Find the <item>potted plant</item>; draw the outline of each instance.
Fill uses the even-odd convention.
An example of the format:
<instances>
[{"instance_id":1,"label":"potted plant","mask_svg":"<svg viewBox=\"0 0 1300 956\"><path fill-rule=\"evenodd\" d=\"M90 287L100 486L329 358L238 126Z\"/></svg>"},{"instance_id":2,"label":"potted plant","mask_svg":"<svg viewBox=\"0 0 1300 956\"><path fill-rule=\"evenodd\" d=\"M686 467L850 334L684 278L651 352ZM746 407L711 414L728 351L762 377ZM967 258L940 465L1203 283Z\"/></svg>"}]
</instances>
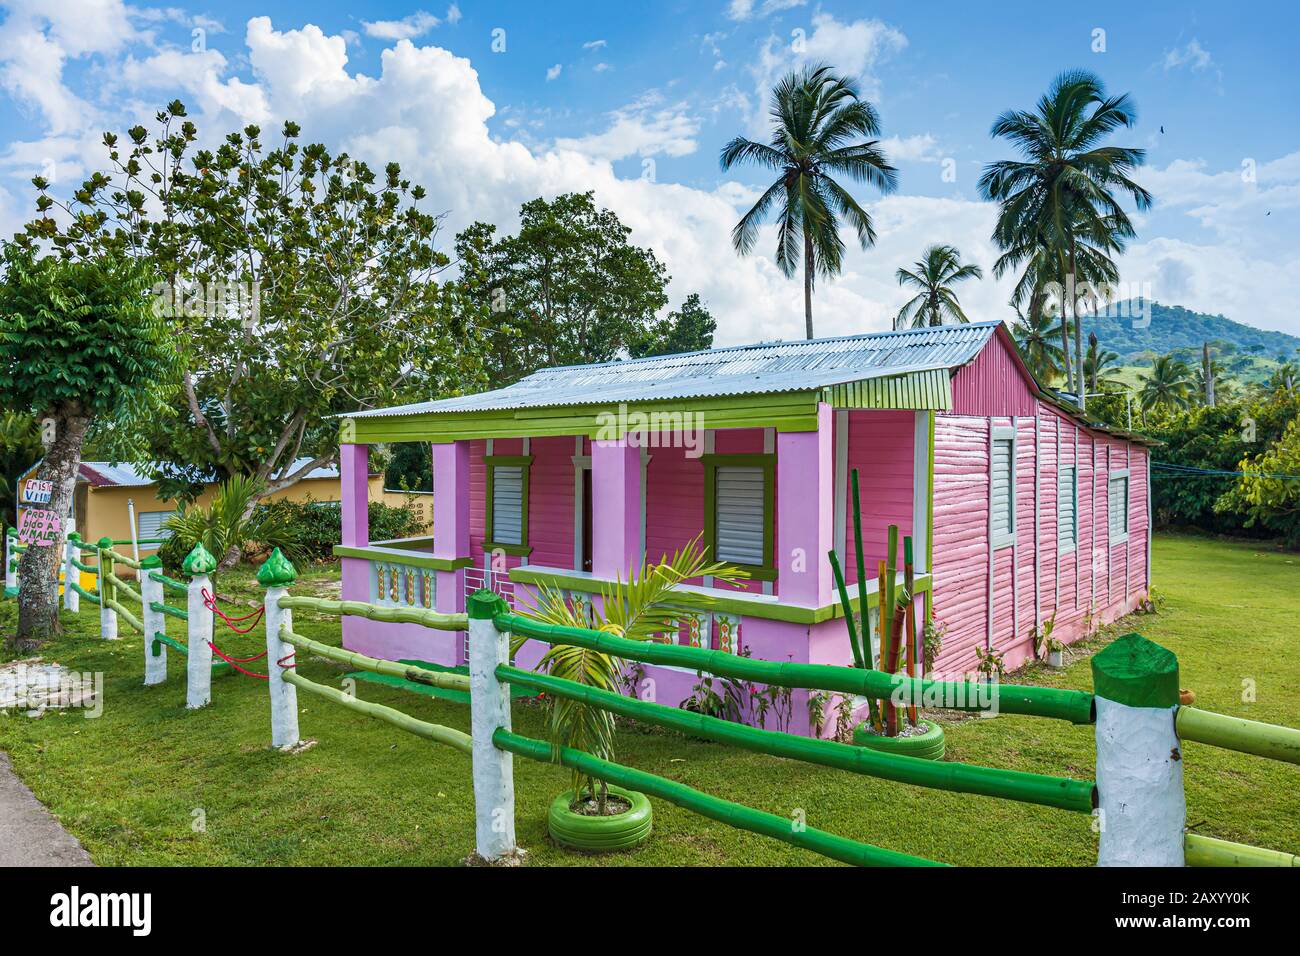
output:
<instances>
[{"instance_id":1,"label":"potted plant","mask_svg":"<svg viewBox=\"0 0 1300 956\"><path fill-rule=\"evenodd\" d=\"M598 630L634 640L664 640L664 634L673 633L675 613L666 607L679 583L704 576L731 583L747 577L743 571L730 565L707 561L698 536L669 560L653 565L645 563L625 583L621 578L602 585L600 606L577 607L557 589L543 584L535 608L520 610L524 615L549 624ZM653 814L647 797L576 770L572 774L572 787L555 798L548 811L548 829L553 839L561 845L590 852L603 852L633 848L650 836ZM571 747L608 761L614 760L615 717L606 710L547 695L550 740L553 748ZM617 693L625 661L599 651L558 643L547 649L536 668L558 678ZM525 641L521 637L514 642L512 656Z\"/></svg>"}]
</instances>

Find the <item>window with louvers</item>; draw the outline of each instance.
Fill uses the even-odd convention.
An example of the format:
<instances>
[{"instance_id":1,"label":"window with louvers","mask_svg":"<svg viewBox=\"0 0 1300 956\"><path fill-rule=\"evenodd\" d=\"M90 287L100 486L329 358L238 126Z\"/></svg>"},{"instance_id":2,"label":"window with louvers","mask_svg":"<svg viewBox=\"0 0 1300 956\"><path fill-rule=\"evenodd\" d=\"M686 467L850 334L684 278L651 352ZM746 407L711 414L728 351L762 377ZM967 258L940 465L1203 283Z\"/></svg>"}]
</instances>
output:
<instances>
[{"instance_id":1,"label":"window with louvers","mask_svg":"<svg viewBox=\"0 0 1300 956\"><path fill-rule=\"evenodd\" d=\"M994 547L1001 547L1014 541L1014 442L1012 438L995 438L992 444L992 463L991 470L992 492L992 530Z\"/></svg>"},{"instance_id":2,"label":"window with louvers","mask_svg":"<svg viewBox=\"0 0 1300 956\"><path fill-rule=\"evenodd\" d=\"M493 509L492 536L495 543L522 545L523 466L494 466L493 477Z\"/></svg>"},{"instance_id":3,"label":"window with louvers","mask_svg":"<svg viewBox=\"0 0 1300 956\"><path fill-rule=\"evenodd\" d=\"M169 528L164 527L167 520L176 513L172 511L163 511L159 512L137 512L137 535L139 539L152 539L167 538L171 536L172 532Z\"/></svg>"},{"instance_id":4,"label":"window with louvers","mask_svg":"<svg viewBox=\"0 0 1300 956\"><path fill-rule=\"evenodd\" d=\"M759 566L764 564L765 502L765 473L763 468L722 466L716 469L716 513L717 523L715 559L740 565Z\"/></svg>"},{"instance_id":5,"label":"window with louvers","mask_svg":"<svg viewBox=\"0 0 1300 956\"><path fill-rule=\"evenodd\" d=\"M1073 551L1077 543L1077 466L1061 466L1058 478L1057 514L1058 518L1058 545L1061 552Z\"/></svg>"},{"instance_id":6,"label":"window with louvers","mask_svg":"<svg viewBox=\"0 0 1300 956\"><path fill-rule=\"evenodd\" d=\"M1110 476L1108 484L1108 515L1109 539L1111 543L1120 543L1128 539L1128 489L1129 479L1127 474Z\"/></svg>"}]
</instances>

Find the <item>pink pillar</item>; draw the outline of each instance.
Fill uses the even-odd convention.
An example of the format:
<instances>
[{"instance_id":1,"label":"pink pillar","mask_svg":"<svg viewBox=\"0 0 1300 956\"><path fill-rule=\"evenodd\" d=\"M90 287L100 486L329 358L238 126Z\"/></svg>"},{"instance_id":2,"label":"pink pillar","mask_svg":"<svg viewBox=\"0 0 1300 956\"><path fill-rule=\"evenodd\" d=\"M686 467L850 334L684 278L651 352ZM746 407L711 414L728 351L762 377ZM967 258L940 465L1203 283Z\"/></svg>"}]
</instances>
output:
<instances>
[{"instance_id":1,"label":"pink pillar","mask_svg":"<svg viewBox=\"0 0 1300 956\"><path fill-rule=\"evenodd\" d=\"M342 525L342 542L343 546L364 547L369 546L368 525L368 444L341 444L340 449L340 470Z\"/></svg>"},{"instance_id":2,"label":"pink pillar","mask_svg":"<svg viewBox=\"0 0 1300 956\"><path fill-rule=\"evenodd\" d=\"M821 402L818 406L818 429L811 432L779 432L777 436L777 539L775 560L778 572L778 593L783 602L819 607L833 602L833 580L826 553L832 548L834 495L833 491L832 408Z\"/></svg>"},{"instance_id":3,"label":"pink pillar","mask_svg":"<svg viewBox=\"0 0 1300 956\"><path fill-rule=\"evenodd\" d=\"M616 441L596 441L592 443L592 554L593 573L596 577L611 578L620 575L626 580L630 567L639 567L643 557L643 549L640 535L641 477L640 448L630 446L624 438Z\"/></svg>"},{"instance_id":4,"label":"pink pillar","mask_svg":"<svg viewBox=\"0 0 1300 956\"><path fill-rule=\"evenodd\" d=\"M433 445L433 479L434 557L450 560L470 557L470 444L467 440ZM464 570L436 571L435 609L444 613L456 613L464 610Z\"/></svg>"}]
</instances>

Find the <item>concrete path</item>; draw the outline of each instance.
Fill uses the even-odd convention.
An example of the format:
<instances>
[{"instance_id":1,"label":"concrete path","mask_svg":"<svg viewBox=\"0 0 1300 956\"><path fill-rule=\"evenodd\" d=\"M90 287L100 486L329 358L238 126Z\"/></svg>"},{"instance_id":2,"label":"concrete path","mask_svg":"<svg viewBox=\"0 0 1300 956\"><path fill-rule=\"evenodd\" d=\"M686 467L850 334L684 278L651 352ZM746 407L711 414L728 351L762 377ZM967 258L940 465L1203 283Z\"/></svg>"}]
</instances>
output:
<instances>
[{"instance_id":1,"label":"concrete path","mask_svg":"<svg viewBox=\"0 0 1300 956\"><path fill-rule=\"evenodd\" d=\"M0 867L29 866L93 866L90 856L80 844L38 800L13 771L7 754L0 751Z\"/></svg>"}]
</instances>

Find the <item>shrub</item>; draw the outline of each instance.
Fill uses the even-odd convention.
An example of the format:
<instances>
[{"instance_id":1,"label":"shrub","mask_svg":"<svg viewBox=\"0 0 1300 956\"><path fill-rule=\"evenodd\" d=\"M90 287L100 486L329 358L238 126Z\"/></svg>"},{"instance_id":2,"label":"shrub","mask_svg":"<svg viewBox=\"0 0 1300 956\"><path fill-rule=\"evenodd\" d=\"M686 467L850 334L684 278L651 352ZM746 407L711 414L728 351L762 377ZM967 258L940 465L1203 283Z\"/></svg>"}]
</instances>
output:
<instances>
[{"instance_id":1,"label":"shrub","mask_svg":"<svg viewBox=\"0 0 1300 956\"><path fill-rule=\"evenodd\" d=\"M283 500L273 502L265 507L284 520L293 530L305 558L312 561L332 560L334 546L341 542L341 508L338 502L317 502L311 499L302 502ZM384 540L414 536L420 532L422 526L419 518L409 506L391 507L380 502L370 501L368 507L369 536L371 540Z\"/></svg>"}]
</instances>

